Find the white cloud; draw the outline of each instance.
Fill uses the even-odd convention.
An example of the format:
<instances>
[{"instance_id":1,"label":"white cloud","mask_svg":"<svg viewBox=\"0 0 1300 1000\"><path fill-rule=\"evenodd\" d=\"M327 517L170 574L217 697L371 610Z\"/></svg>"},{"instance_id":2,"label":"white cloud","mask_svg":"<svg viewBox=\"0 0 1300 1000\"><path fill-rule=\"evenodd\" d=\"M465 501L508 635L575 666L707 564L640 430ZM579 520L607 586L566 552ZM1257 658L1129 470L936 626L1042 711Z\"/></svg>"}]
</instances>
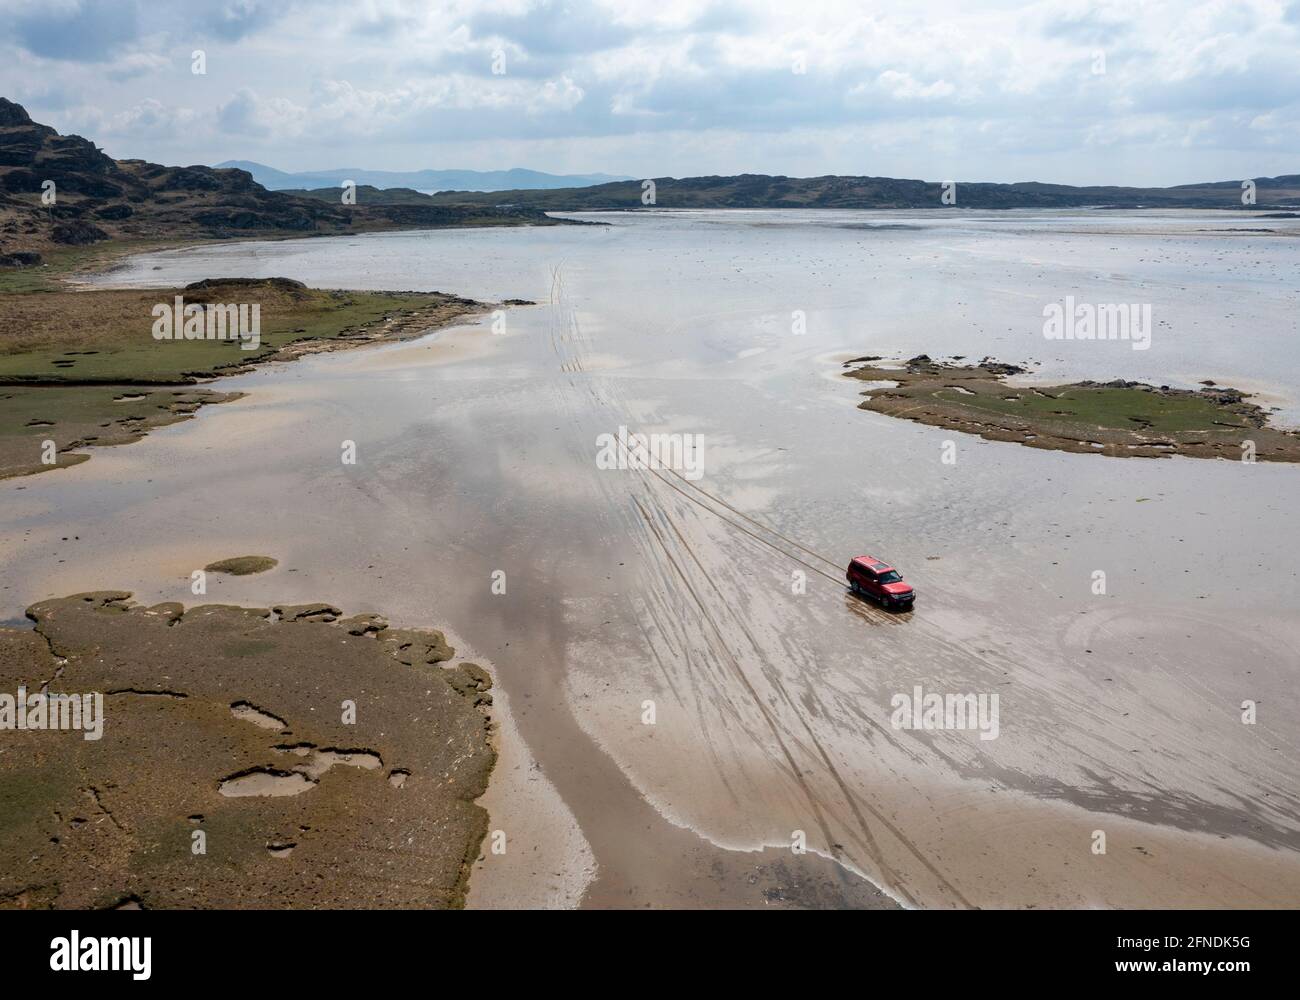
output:
<instances>
[{"instance_id":1,"label":"white cloud","mask_svg":"<svg viewBox=\"0 0 1300 1000\"><path fill-rule=\"evenodd\" d=\"M892 70L888 70L878 76L878 81L894 99L903 100L915 99L930 100L952 96L955 92L955 87L942 79L926 84L921 84L908 73Z\"/></svg>"},{"instance_id":2,"label":"white cloud","mask_svg":"<svg viewBox=\"0 0 1300 1000\"><path fill-rule=\"evenodd\" d=\"M254 152L287 169L343 162L394 167L512 165L649 175L753 171L780 173L863 172L916 176L1147 183L1199 180L1256 156L1259 173L1294 172L1300 137L1292 126L1300 115L1300 14L1272 0L1040 0L1036 2L928 0L865 9L860 0L828 0L813 4L683 0L459 0L433 5L415 0L292 0L199 0L147 8L124 0L120 17L108 20L103 0L53 0L47 25L35 0L0 0L18 30L0 41L0 93L36 95L31 111L55 125L103 123L116 155L224 159ZM199 46L208 52L208 74L189 73L189 52ZM507 74L493 76L490 57L499 45L507 54ZM1105 163L1079 154L1102 147L1125 154ZM1105 53L1105 73L1092 72L1096 52ZM100 34L64 28L100 23ZM1114 175L1136 163L1144 175ZM807 72L791 72L797 55Z\"/></svg>"},{"instance_id":3,"label":"white cloud","mask_svg":"<svg viewBox=\"0 0 1300 1000\"><path fill-rule=\"evenodd\" d=\"M307 118L307 110L286 98L278 97L263 99L252 88L242 87L233 97L218 108L216 116L219 127L224 131L238 136L259 137L274 135L290 138L301 134Z\"/></svg>"}]
</instances>

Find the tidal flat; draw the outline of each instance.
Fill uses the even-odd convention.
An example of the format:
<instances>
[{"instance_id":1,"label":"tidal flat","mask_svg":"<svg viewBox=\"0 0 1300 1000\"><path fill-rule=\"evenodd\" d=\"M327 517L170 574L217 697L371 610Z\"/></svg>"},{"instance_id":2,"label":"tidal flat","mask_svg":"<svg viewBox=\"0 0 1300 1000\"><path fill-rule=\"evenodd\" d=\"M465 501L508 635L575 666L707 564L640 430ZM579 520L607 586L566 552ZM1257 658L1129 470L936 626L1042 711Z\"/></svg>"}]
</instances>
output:
<instances>
[{"instance_id":1,"label":"tidal flat","mask_svg":"<svg viewBox=\"0 0 1300 1000\"><path fill-rule=\"evenodd\" d=\"M140 256L99 282L177 287L205 277L288 276L318 288L446 289L481 302L523 298L499 332L471 319L413 341L259 367L211 386L243 396L63 472L1 483L0 599L12 619L33 603L92 588L131 589L142 603L189 602L190 572L230 553L274 553L282 567L249 577L210 577L208 600L252 606L318 602L455 627L455 648L492 673L495 711L510 706L510 737L484 799L511 848L474 862L469 905L791 905L1014 906L1293 906L1300 897L1300 815L1290 777L1300 769L1296 601L1295 463L1109 457L1022 446L860 410L862 382L844 378L844 362L860 356L1016 359L1031 369L1016 384L1136 381L1196 392L1204 379L1248 393L1279 429L1300 422L1294 221L1272 219L1263 233L1196 212L623 212L607 226L392 234L208 247ZM1152 302L1151 347L1043 339L1043 308L1070 295L1096 302ZM915 689L999 694L999 737L891 727L890 698ZM597 439L624 426L637 433L693 433L706 441L700 479L596 467ZM909 620L890 619L845 593L844 564L864 551L890 561L920 594ZM356 442L356 465L339 463L341 440ZM1242 722L1242 702L1261 706L1255 724ZM1107 831L1108 853L1092 853L1096 829ZM371 772L335 766L324 779ZM790 852L800 830L809 853Z\"/></svg>"}]
</instances>

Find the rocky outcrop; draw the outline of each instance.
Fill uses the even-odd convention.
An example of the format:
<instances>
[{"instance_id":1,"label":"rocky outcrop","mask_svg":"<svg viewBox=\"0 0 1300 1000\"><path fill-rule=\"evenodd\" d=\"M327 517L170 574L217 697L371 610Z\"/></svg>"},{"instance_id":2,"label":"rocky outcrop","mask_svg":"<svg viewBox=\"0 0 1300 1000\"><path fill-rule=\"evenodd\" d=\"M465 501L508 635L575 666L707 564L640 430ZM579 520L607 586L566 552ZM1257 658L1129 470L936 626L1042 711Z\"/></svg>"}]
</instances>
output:
<instances>
[{"instance_id":1,"label":"rocky outcrop","mask_svg":"<svg viewBox=\"0 0 1300 1000\"><path fill-rule=\"evenodd\" d=\"M344 205L339 201L266 190L246 170L201 166L166 166L137 159L114 160L83 136L62 135L49 126L33 122L23 106L0 97L0 256L21 252L39 252L59 246L81 246L109 239L202 239L491 224L559 224L534 207L509 209L413 204ZM46 191L53 191L54 203L41 200Z\"/></svg>"},{"instance_id":2,"label":"rocky outcrop","mask_svg":"<svg viewBox=\"0 0 1300 1000\"><path fill-rule=\"evenodd\" d=\"M0 96L0 127L15 127L32 124L30 117L24 108L20 105Z\"/></svg>"},{"instance_id":3,"label":"rocky outcrop","mask_svg":"<svg viewBox=\"0 0 1300 1000\"><path fill-rule=\"evenodd\" d=\"M57 225L51 230L51 239L57 243L67 245L85 245L109 239L108 234L96 226L84 221L76 221Z\"/></svg>"},{"instance_id":4,"label":"rocky outcrop","mask_svg":"<svg viewBox=\"0 0 1300 1000\"><path fill-rule=\"evenodd\" d=\"M29 251L18 251L12 253L0 254L0 267L13 267L17 268L37 266L43 261L41 254Z\"/></svg>"}]
</instances>

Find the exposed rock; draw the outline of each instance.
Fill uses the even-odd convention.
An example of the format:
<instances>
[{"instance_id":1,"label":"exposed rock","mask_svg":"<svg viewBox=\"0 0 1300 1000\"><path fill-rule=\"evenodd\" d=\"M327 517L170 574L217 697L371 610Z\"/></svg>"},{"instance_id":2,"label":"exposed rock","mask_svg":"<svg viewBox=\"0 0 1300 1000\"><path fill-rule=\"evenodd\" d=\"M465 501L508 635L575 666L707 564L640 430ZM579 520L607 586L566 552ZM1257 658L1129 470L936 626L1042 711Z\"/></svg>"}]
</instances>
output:
<instances>
[{"instance_id":1,"label":"exposed rock","mask_svg":"<svg viewBox=\"0 0 1300 1000\"><path fill-rule=\"evenodd\" d=\"M60 134L48 126L33 122L21 106L0 97L0 193L0 231L24 233L21 250L41 251L56 245L80 245L115 238L221 238L270 233L353 232L379 229L517 224L560 225L569 222L550 218L538 208L443 205L425 199L418 203L345 206L331 199L267 191L245 170L197 165L170 167L135 159L114 160L84 137ZM42 205L40 198L45 180L55 182L57 204ZM86 221L92 218L105 226L102 230Z\"/></svg>"},{"instance_id":2,"label":"exposed rock","mask_svg":"<svg viewBox=\"0 0 1300 1000\"><path fill-rule=\"evenodd\" d=\"M30 116L21 105L6 98L0 97L0 127L11 127L31 124Z\"/></svg>"},{"instance_id":3,"label":"exposed rock","mask_svg":"<svg viewBox=\"0 0 1300 1000\"><path fill-rule=\"evenodd\" d=\"M331 622L336 621L342 613L339 609L327 604L326 603L280 606L275 606L272 611L283 620L293 622L305 620Z\"/></svg>"},{"instance_id":4,"label":"exposed rock","mask_svg":"<svg viewBox=\"0 0 1300 1000\"><path fill-rule=\"evenodd\" d=\"M51 232L51 238L56 243L67 245L86 245L106 240L110 238L106 232L93 224L83 221L70 222L54 226Z\"/></svg>"}]
</instances>

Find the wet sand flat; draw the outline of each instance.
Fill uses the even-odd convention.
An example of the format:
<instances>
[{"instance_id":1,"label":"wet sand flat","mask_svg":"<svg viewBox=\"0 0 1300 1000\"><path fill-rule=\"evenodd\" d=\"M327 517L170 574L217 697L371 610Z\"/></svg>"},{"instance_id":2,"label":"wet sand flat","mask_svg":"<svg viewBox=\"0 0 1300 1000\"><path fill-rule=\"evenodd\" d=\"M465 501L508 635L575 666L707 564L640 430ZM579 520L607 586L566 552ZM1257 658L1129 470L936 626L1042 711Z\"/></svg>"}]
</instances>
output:
<instances>
[{"instance_id":1,"label":"wet sand flat","mask_svg":"<svg viewBox=\"0 0 1300 1000\"><path fill-rule=\"evenodd\" d=\"M163 517L210 553L276 552L276 571L219 583L239 602L324 598L408 620L452 620L497 679L527 754L577 828L568 866L518 864L511 853L554 847L555 833L505 829L520 899L603 906L752 905L1079 906L1288 906L1300 898L1300 805L1296 802L1295 569L1277 554L1295 537L1289 502L1298 472L1290 466L1052 453L958 435L955 465L940 461L950 432L856 410L858 386L833 374L852 356L924 352L1053 360L1066 377L1147 377L1152 356L1048 356L1033 316L1080 281L1065 252L1104 254L1083 225L1023 223L1020 230L832 231L806 222L758 227L670 216L580 232L486 235L453 261L436 233L322 242L253 261L234 247L147 259L140 267L262 267L328 285L346 269L384 288L385 245L403 262L425 256L430 282L478 298L529 297L498 337L482 324L437 335L447 350L422 359L411 346L325 357L221 382L246 398L52 476L5 485L3 603L12 611L77 578L137 589L141 600L178 599L195 555L149 540L148 517ZM1267 280L1284 253L1255 246L1263 291L1236 309L1260 342L1201 337L1189 318L1148 352L1162 365L1232 385L1231 373L1269 377L1259 362L1296 294ZM705 435L705 475L693 483L666 472L597 469L595 440L619 427ZM891 725L891 698L915 688L1000 695L1001 734L900 730ZM1147 221L1119 239L1113 218L1104 239L1127 262L1152 257L1127 280L1153 289L1189 257L1236 253L1236 244ZM911 616L887 616L845 594L841 565L866 550L897 564L921 595ZM1014 274L993 315L951 301ZM1292 385L1298 359L1283 349L1270 359L1272 381ZM1213 298L1213 270L1179 299ZM339 465L338 443L357 441L358 466ZM808 332L791 335L789 314L804 307ZM1242 723L1242 702L1258 704L1257 722ZM491 880L488 854L473 875ZM810 853L789 850L801 831Z\"/></svg>"}]
</instances>

